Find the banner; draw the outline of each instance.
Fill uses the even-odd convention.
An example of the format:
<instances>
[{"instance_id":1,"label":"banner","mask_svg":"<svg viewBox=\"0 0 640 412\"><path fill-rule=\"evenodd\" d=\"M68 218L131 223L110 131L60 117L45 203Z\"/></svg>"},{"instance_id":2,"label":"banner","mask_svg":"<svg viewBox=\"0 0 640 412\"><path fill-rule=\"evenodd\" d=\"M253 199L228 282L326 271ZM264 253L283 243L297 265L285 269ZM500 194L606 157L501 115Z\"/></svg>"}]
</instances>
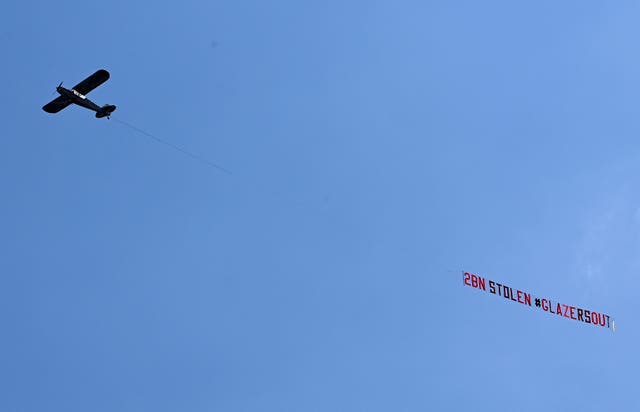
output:
<instances>
[{"instance_id":1,"label":"banner","mask_svg":"<svg viewBox=\"0 0 640 412\"><path fill-rule=\"evenodd\" d=\"M602 327L610 328L615 333L615 321L606 314L569 305L545 298L536 297L531 294L491 280L488 281L484 278L468 272L463 272L463 281L464 285L496 295L523 305L540 309L550 314L565 317L577 321Z\"/></svg>"}]
</instances>

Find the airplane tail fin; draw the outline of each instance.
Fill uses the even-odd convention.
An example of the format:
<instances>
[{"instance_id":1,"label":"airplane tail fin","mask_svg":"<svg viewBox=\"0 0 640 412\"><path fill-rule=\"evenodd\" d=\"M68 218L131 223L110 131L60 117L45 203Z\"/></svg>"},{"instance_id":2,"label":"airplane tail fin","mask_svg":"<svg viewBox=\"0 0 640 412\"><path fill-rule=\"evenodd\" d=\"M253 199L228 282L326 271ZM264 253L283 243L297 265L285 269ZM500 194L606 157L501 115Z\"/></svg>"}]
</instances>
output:
<instances>
[{"instance_id":1,"label":"airplane tail fin","mask_svg":"<svg viewBox=\"0 0 640 412\"><path fill-rule=\"evenodd\" d=\"M114 105L104 104L98 112L97 110L95 117L98 118L106 117L109 118L112 112L116 110L116 106Z\"/></svg>"}]
</instances>

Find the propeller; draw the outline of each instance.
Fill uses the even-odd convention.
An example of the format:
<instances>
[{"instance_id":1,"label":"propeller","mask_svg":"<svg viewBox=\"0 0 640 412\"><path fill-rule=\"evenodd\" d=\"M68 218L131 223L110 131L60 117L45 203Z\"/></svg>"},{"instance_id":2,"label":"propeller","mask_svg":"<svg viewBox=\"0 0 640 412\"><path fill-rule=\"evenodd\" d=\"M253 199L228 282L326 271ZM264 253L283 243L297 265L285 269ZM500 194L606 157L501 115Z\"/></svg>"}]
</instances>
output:
<instances>
[{"instance_id":1,"label":"propeller","mask_svg":"<svg viewBox=\"0 0 640 412\"><path fill-rule=\"evenodd\" d=\"M55 94L57 91L58 87L61 87L63 83L62 81L56 88L56 90L51 94Z\"/></svg>"}]
</instances>

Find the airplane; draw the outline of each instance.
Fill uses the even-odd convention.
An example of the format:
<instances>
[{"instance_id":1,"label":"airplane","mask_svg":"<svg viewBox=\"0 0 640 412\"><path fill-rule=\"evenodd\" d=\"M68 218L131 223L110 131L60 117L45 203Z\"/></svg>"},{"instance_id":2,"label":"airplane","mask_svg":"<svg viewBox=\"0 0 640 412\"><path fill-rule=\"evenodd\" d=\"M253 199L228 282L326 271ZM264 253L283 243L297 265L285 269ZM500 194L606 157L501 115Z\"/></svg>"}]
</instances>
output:
<instances>
[{"instance_id":1,"label":"airplane","mask_svg":"<svg viewBox=\"0 0 640 412\"><path fill-rule=\"evenodd\" d=\"M43 106L44 111L50 113L56 113L73 103L96 112L95 118L107 117L109 120L111 113L116 110L116 106L107 104L101 107L87 98L85 95L109 79L110 76L107 70L100 69L79 83L71 89L62 88L62 82L56 87L56 91L60 94L57 98Z\"/></svg>"}]
</instances>

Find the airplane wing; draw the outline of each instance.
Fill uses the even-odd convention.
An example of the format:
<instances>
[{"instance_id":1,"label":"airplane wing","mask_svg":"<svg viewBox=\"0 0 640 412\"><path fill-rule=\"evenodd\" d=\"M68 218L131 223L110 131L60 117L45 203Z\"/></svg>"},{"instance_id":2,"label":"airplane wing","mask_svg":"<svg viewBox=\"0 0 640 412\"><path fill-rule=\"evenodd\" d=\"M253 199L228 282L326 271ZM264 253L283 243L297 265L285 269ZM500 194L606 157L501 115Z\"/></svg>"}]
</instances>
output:
<instances>
[{"instance_id":1,"label":"airplane wing","mask_svg":"<svg viewBox=\"0 0 640 412\"><path fill-rule=\"evenodd\" d=\"M84 95L88 93L109 79L110 76L107 70L100 69L73 87L73 89L80 93Z\"/></svg>"},{"instance_id":2,"label":"airplane wing","mask_svg":"<svg viewBox=\"0 0 640 412\"><path fill-rule=\"evenodd\" d=\"M60 111L72 103L72 101L68 99L63 96L58 96L58 97L50 102L44 106L43 105L43 110L49 113L56 113Z\"/></svg>"}]
</instances>

